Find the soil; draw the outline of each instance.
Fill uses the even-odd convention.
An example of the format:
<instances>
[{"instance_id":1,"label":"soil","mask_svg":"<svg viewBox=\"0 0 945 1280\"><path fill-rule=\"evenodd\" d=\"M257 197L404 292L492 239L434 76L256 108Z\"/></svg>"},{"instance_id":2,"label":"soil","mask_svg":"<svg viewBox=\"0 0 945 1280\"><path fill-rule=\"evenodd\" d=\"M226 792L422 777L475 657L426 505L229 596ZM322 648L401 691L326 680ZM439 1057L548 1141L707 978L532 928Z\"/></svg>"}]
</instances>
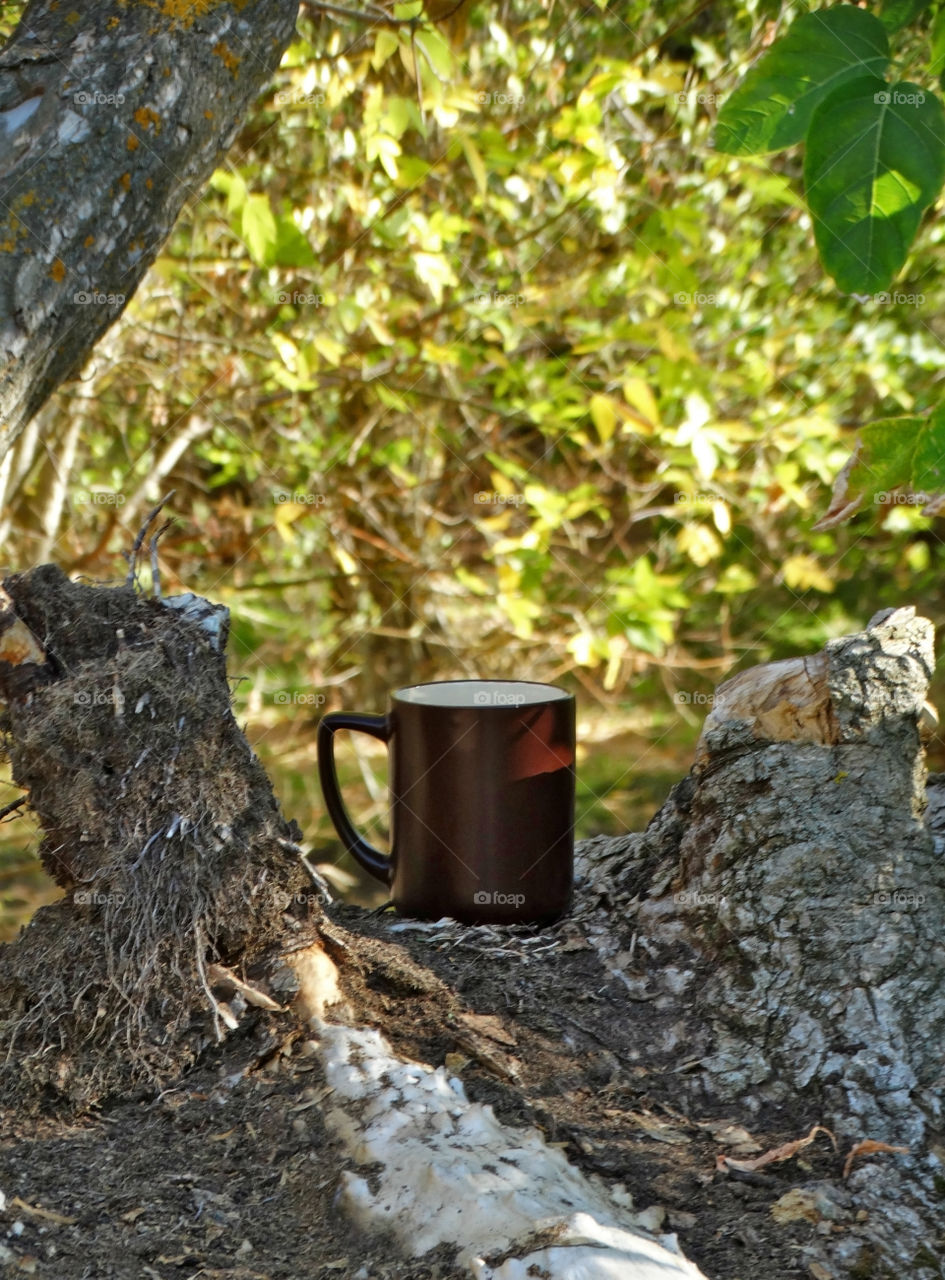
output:
<instances>
[{"instance_id":1,"label":"soil","mask_svg":"<svg viewBox=\"0 0 945 1280\"><path fill-rule=\"evenodd\" d=\"M635 1045L660 1015L646 1002L629 1002L624 988L608 975L572 920L538 937L521 928L503 931L508 945L485 947L478 931L402 931L393 915L336 905L327 932L329 945L344 950L343 983L357 1021L381 1027L399 1054L459 1073L470 1097L490 1105L511 1126L535 1125L582 1169L630 1191L637 1211L657 1204L666 1210L662 1230L676 1231L683 1251L713 1280L829 1275L810 1265L825 1223L775 1221L770 1207L793 1186L841 1182L841 1159L821 1134L801 1155L739 1179L715 1171L718 1153L745 1150L746 1126L759 1152L803 1136L817 1120L809 1101L750 1121L735 1110L684 1114L677 1071L640 1062ZM324 1132L319 1104L323 1082L308 1029L284 1016L253 1011L232 1037L161 1095L119 1101L79 1118L0 1113L0 1187L7 1205L0 1217L0 1276L88 1280L460 1280L448 1249L417 1263L395 1261L389 1240L353 1233L336 1204L342 1161ZM314 936L314 921L302 926L302 937Z\"/></svg>"}]
</instances>

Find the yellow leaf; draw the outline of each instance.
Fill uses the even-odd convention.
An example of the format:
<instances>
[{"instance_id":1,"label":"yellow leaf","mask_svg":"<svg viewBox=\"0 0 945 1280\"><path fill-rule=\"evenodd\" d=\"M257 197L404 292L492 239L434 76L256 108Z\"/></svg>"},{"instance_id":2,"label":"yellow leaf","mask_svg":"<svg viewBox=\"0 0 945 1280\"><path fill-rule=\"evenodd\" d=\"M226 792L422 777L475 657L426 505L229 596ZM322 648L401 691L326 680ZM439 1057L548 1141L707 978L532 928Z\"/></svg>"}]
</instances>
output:
<instances>
[{"instance_id":1,"label":"yellow leaf","mask_svg":"<svg viewBox=\"0 0 945 1280\"><path fill-rule=\"evenodd\" d=\"M755 589L757 582L756 576L741 564L732 564L725 569L719 578L715 590L721 594L738 595L744 595Z\"/></svg>"},{"instance_id":2,"label":"yellow leaf","mask_svg":"<svg viewBox=\"0 0 945 1280\"><path fill-rule=\"evenodd\" d=\"M612 437L615 431L617 423L617 413L612 400L607 396L600 394L595 394L591 397L589 408L590 415L602 443L606 444Z\"/></svg>"},{"instance_id":3,"label":"yellow leaf","mask_svg":"<svg viewBox=\"0 0 945 1280\"><path fill-rule=\"evenodd\" d=\"M498 493L506 496L516 494L517 490L514 484L510 478L494 469L490 474L490 476L494 489Z\"/></svg>"},{"instance_id":4,"label":"yellow leaf","mask_svg":"<svg viewBox=\"0 0 945 1280\"><path fill-rule=\"evenodd\" d=\"M291 543L295 541L295 535L291 527L294 521L298 519L307 509L304 505L290 501L278 503L275 508L274 522L277 533L285 543Z\"/></svg>"},{"instance_id":5,"label":"yellow leaf","mask_svg":"<svg viewBox=\"0 0 945 1280\"><path fill-rule=\"evenodd\" d=\"M834 590L834 581L824 569L811 556L799 554L788 558L784 563L781 574L784 582L789 588L799 590L814 589L828 594Z\"/></svg>"},{"instance_id":6,"label":"yellow leaf","mask_svg":"<svg viewBox=\"0 0 945 1280\"><path fill-rule=\"evenodd\" d=\"M370 310L365 315L365 321L378 343L382 345L388 345L393 346L395 343L395 339L392 333L380 316Z\"/></svg>"},{"instance_id":7,"label":"yellow leaf","mask_svg":"<svg viewBox=\"0 0 945 1280\"><path fill-rule=\"evenodd\" d=\"M712 502L712 513L713 521L717 530L724 536L728 534L731 530L731 519L729 507L727 503L720 500Z\"/></svg>"},{"instance_id":8,"label":"yellow leaf","mask_svg":"<svg viewBox=\"0 0 945 1280\"><path fill-rule=\"evenodd\" d=\"M681 362L686 358L687 352L685 348L671 331L664 326L658 326L656 334L657 346L662 355L668 360L674 362Z\"/></svg>"},{"instance_id":9,"label":"yellow leaf","mask_svg":"<svg viewBox=\"0 0 945 1280\"><path fill-rule=\"evenodd\" d=\"M494 591L484 579L458 565L455 570L455 579L473 595L481 597L492 595Z\"/></svg>"},{"instance_id":10,"label":"yellow leaf","mask_svg":"<svg viewBox=\"0 0 945 1280\"><path fill-rule=\"evenodd\" d=\"M512 565L507 563L503 563L498 565L498 578L500 590L500 594L507 594L514 593L517 589L521 579L521 573Z\"/></svg>"},{"instance_id":11,"label":"yellow leaf","mask_svg":"<svg viewBox=\"0 0 945 1280\"><path fill-rule=\"evenodd\" d=\"M480 195L485 195L487 187L487 174L482 157L471 138L464 136L461 141L466 159Z\"/></svg>"},{"instance_id":12,"label":"yellow leaf","mask_svg":"<svg viewBox=\"0 0 945 1280\"><path fill-rule=\"evenodd\" d=\"M357 561L343 548L335 544L331 544L331 552L344 573L349 576L355 576L359 571L359 567Z\"/></svg>"},{"instance_id":13,"label":"yellow leaf","mask_svg":"<svg viewBox=\"0 0 945 1280\"><path fill-rule=\"evenodd\" d=\"M490 532L501 533L507 528L512 518L512 512L510 508L502 508L501 514L484 518L480 521L482 528ZM511 540L517 550L518 545L518 540ZM483 506L481 510L489 510L490 508Z\"/></svg>"},{"instance_id":14,"label":"yellow leaf","mask_svg":"<svg viewBox=\"0 0 945 1280\"><path fill-rule=\"evenodd\" d=\"M284 365L292 372L297 372L298 366L299 352L297 346L289 339L274 330L271 334L271 339Z\"/></svg>"},{"instance_id":15,"label":"yellow leaf","mask_svg":"<svg viewBox=\"0 0 945 1280\"><path fill-rule=\"evenodd\" d=\"M458 283L449 263L443 253L415 252L413 256L413 264L416 275L429 289L437 304L442 303L444 286L453 287Z\"/></svg>"},{"instance_id":16,"label":"yellow leaf","mask_svg":"<svg viewBox=\"0 0 945 1280\"><path fill-rule=\"evenodd\" d=\"M371 66L375 71L379 71L393 53L397 50L399 42L397 37L392 31L384 29L378 32L375 41L374 52L371 59Z\"/></svg>"},{"instance_id":17,"label":"yellow leaf","mask_svg":"<svg viewBox=\"0 0 945 1280\"><path fill-rule=\"evenodd\" d=\"M580 666L589 668L598 665L600 659L595 652L593 635L588 632L581 631L571 638L567 646L568 652L572 654Z\"/></svg>"},{"instance_id":18,"label":"yellow leaf","mask_svg":"<svg viewBox=\"0 0 945 1280\"><path fill-rule=\"evenodd\" d=\"M340 364L345 354L345 347L329 335L323 333L313 335L312 344L316 350L329 364L336 365Z\"/></svg>"},{"instance_id":19,"label":"yellow leaf","mask_svg":"<svg viewBox=\"0 0 945 1280\"><path fill-rule=\"evenodd\" d=\"M378 159L390 179L396 181L398 174L397 158L401 153L401 148L397 140L385 133L377 133L367 139L365 145L365 153L368 160Z\"/></svg>"},{"instance_id":20,"label":"yellow leaf","mask_svg":"<svg viewBox=\"0 0 945 1280\"><path fill-rule=\"evenodd\" d=\"M693 439L690 445L700 477L706 480L710 480L717 466L718 456L712 441L706 433L699 433Z\"/></svg>"},{"instance_id":21,"label":"yellow leaf","mask_svg":"<svg viewBox=\"0 0 945 1280\"><path fill-rule=\"evenodd\" d=\"M675 94L683 90L685 86L685 81L671 65L662 61L658 61L647 72L647 80L654 83L667 94Z\"/></svg>"},{"instance_id":22,"label":"yellow leaf","mask_svg":"<svg viewBox=\"0 0 945 1280\"><path fill-rule=\"evenodd\" d=\"M657 428L661 426L658 404L649 385L642 378L633 376L626 379L622 388L625 401L634 412L634 417L643 425ZM624 430L634 430L630 426Z\"/></svg>"},{"instance_id":23,"label":"yellow leaf","mask_svg":"<svg viewBox=\"0 0 945 1280\"><path fill-rule=\"evenodd\" d=\"M616 687L622 666L622 662L628 648L625 636L612 636L607 643L607 665L603 681L604 689L608 692L613 692Z\"/></svg>"},{"instance_id":24,"label":"yellow leaf","mask_svg":"<svg viewBox=\"0 0 945 1280\"><path fill-rule=\"evenodd\" d=\"M500 593L498 600L500 605L512 623L516 634L521 638L530 639L534 630L533 624L535 619L540 616L541 611L535 603L524 598L516 592L510 594Z\"/></svg>"},{"instance_id":25,"label":"yellow leaf","mask_svg":"<svg viewBox=\"0 0 945 1280\"><path fill-rule=\"evenodd\" d=\"M685 526L678 532L676 540L678 549L700 568L704 567L721 554L722 546L715 534L706 524L693 523Z\"/></svg>"},{"instance_id":26,"label":"yellow leaf","mask_svg":"<svg viewBox=\"0 0 945 1280\"><path fill-rule=\"evenodd\" d=\"M459 356L454 346L438 344L428 340L424 340L421 346L423 358L429 363L435 365L440 369L450 365L454 366L459 363Z\"/></svg>"}]
</instances>

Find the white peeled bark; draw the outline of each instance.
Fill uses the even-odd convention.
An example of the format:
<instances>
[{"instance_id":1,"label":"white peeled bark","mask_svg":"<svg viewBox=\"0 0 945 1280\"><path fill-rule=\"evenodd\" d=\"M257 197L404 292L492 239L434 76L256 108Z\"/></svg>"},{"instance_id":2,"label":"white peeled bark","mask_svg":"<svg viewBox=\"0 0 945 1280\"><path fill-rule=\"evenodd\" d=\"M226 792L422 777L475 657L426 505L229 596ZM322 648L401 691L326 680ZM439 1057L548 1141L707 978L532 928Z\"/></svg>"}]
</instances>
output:
<instances>
[{"instance_id":1,"label":"white peeled bark","mask_svg":"<svg viewBox=\"0 0 945 1280\"><path fill-rule=\"evenodd\" d=\"M469 1102L461 1082L444 1071L399 1059L378 1031L314 1021L316 1042L331 1092L325 1115L329 1131L340 1140L348 1157L372 1170L370 1179L353 1170L342 1173L341 1205L365 1231L389 1230L407 1256L419 1257L443 1243L459 1246L457 1261L476 1280L517 1280L541 1274L551 1280L701 1280L703 1273L681 1256L674 1234L657 1235L646 1213L635 1213L629 1196L581 1173L535 1129L513 1129L497 1120L491 1107Z\"/></svg>"}]
</instances>

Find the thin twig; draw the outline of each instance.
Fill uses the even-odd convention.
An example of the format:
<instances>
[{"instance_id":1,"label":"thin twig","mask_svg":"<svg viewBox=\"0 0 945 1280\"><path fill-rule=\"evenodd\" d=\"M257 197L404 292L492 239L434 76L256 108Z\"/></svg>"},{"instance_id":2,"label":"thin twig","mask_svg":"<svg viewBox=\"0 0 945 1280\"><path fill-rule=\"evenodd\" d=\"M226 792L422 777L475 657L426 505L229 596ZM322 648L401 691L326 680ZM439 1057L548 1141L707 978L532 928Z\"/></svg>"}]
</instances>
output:
<instances>
[{"instance_id":1,"label":"thin twig","mask_svg":"<svg viewBox=\"0 0 945 1280\"><path fill-rule=\"evenodd\" d=\"M126 586L133 586L135 579L135 570L138 555L150 525L163 508L176 493L176 489L169 492L152 510L145 519L135 539L130 553L124 553L129 562L129 571L126 581Z\"/></svg>"},{"instance_id":2,"label":"thin twig","mask_svg":"<svg viewBox=\"0 0 945 1280\"><path fill-rule=\"evenodd\" d=\"M161 599L160 575L157 551L157 544L159 539L171 526L173 521L168 519L152 537L149 544L152 575L152 591L155 599Z\"/></svg>"},{"instance_id":3,"label":"thin twig","mask_svg":"<svg viewBox=\"0 0 945 1280\"><path fill-rule=\"evenodd\" d=\"M331 904L333 900L328 883L317 871L309 860L301 846L294 842L281 838L276 838L279 846L296 857L305 871L313 885L318 891L326 905Z\"/></svg>"},{"instance_id":4,"label":"thin twig","mask_svg":"<svg viewBox=\"0 0 945 1280\"><path fill-rule=\"evenodd\" d=\"M14 812L28 803L28 796L22 796L0 809L0 821L4 820L7 816Z\"/></svg>"},{"instance_id":5,"label":"thin twig","mask_svg":"<svg viewBox=\"0 0 945 1280\"><path fill-rule=\"evenodd\" d=\"M390 28L397 28L405 26L415 26L424 21L418 16L398 19L381 9L370 6L362 10L351 9L322 0L303 0L302 8L313 13L321 13L365 23L369 25Z\"/></svg>"}]
</instances>

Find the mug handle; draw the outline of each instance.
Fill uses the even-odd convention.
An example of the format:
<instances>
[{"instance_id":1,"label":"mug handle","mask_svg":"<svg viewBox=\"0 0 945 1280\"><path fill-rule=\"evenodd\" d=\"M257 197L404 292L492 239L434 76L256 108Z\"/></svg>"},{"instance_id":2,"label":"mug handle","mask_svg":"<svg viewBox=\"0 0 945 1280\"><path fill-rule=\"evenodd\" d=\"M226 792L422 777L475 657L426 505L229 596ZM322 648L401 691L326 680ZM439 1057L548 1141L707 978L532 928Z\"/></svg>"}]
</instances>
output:
<instances>
[{"instance_id":1,"label":"mug handle","mask_svg":"<svg viewBox=\"0 0 945 1280\"><path fill-rule=\"evenodd\" d=\"M385 743L389 742L391 730L389 717L361 713L331 712L322 717L317 729L317 752L320 781L328 813L347 850L364 869L387 885L391 882L391 860L361 837L354 828L341 797L334 757L334 735L337 730L344 729L363 732Z\"/></svg>"}]
</instances>

